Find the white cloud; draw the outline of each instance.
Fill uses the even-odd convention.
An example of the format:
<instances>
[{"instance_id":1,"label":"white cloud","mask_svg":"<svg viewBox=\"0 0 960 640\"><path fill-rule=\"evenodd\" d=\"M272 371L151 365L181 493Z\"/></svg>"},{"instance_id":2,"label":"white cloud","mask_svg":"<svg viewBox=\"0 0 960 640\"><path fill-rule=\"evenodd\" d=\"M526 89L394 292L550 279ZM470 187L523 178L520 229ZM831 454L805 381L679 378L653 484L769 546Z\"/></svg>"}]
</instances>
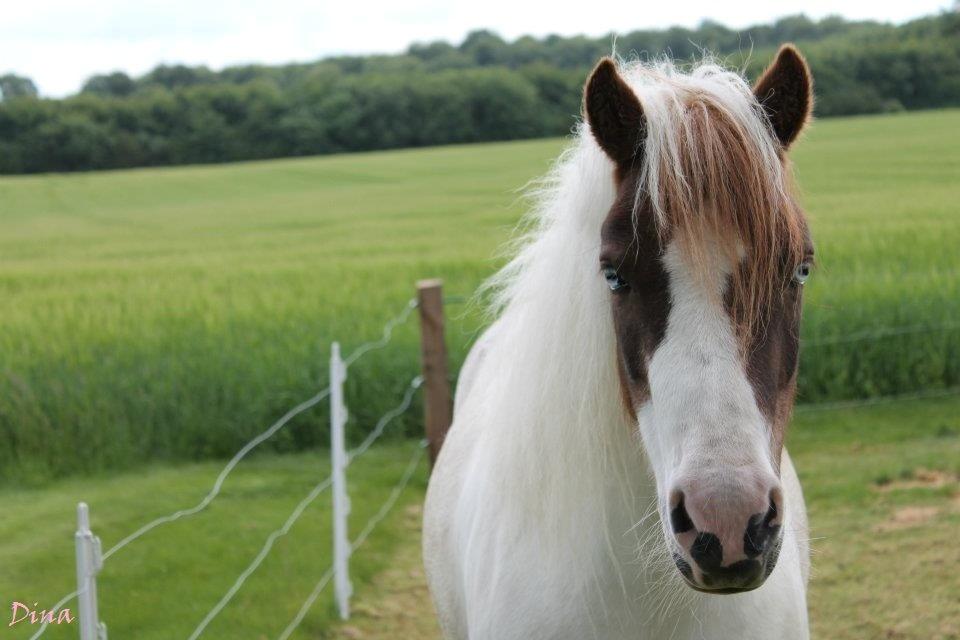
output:
<instances>
[{"instance_id":1,"label":"white cloud","mask_svg":"<svg viewBox=\"0 0 960 640\"><path fill-rule=\"evenodd\" d=\"M399 52L412 42L440 39L457 42L475 28L490 28L511 39L524 34L601 34L675 25L694 26L707 17L736 28L766 22L783 15L804 12L815 18L836 12L853 19L870 18L898 22L946 8L950 0L919 0L909 3L882 3L860 0L839 3L822 0L753 3L706 0L654 3L620 0L610 0L598 11L568 11L561 2L494 0L466 3L447 0L368 0L364 2L311 2L300 0L205 2L194 0L140 1L118 0L42 0L4 6L4 19L0 26L0 73L11 71L32 77L45 95L59 96L75 92L88 76L119 69L136 76L163 62L207 65L213 68L248 62L276 63L311 60L333 53Z\"/></svg>"}]
</instances>

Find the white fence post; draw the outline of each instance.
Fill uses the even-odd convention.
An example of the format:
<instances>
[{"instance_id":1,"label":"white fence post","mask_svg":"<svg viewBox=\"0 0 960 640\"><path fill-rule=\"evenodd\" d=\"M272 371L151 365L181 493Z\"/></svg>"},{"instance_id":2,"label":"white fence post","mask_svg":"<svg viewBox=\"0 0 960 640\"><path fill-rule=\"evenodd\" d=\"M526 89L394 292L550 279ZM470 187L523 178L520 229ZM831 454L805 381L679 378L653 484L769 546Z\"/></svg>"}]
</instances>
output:
<instances>
[{"instance_id":1,"label":"white fence post","mask_svg":"<svg viewBox=\"0 0 960 640\"><path fill-rule=\"evenodd\" d=\"M331 410L331 453L333 505L333 557L335 594L341 619L349 619L349 599L352 593L348 569L350 550L347 528L350 504L347 492L345 472L347 462L344 431L347 417L343 394L343 384L346 378L346 368L341 358L339 344L334 342L331 349L330 370Z\"/></svg>"},{"instance_id":2,"label":"white fence post","mask_svg":"<svg viewBox=\"0 0 960 640\"><path fill-rule=\"evenodd\" d=\"M90 531L89 511L86 503L80 502L77 507L78 527L75 536L78 594L78 621L81 640L106 640L107 634L106 625L98 621L96 582L96 575L102 567L102 560L100 539Z\"/></svg>"}]
</instances>

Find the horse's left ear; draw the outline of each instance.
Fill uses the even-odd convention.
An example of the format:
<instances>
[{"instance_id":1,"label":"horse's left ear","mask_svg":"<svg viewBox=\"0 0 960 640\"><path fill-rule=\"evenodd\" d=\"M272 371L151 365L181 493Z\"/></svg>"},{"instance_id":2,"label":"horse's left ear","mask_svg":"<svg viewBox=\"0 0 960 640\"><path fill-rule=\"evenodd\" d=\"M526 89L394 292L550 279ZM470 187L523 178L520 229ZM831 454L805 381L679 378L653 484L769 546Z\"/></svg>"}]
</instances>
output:
<instances>
[{"instance_id":1,"label":"horse's left ear","mask_svg":"<svg viewBox=\"0 0 960 640\"><path fill-rule=\"evenodd\" d=\"M791 44L785 44L779 50L775 60L766 70L754 86L754 94L767 113L775 135L784 149L788 148L802 130L812 114L813 102L812 76L805 60L798 50Z\"/></svg>"},{"instance_id":2,"label":"horse's left ear","mask_svg":"<svg viewBox=\"0 0 960 640\"><path fill-rule=\"evenodd\" d=\"M593 135L599 145L610 158L619 165L629 165L634 161L640 149L645 128L643 109L636 95L618 73L615 62L608 57L601 60L588 79L584 92L584 112Z\"/></svg>"}]
</instances>

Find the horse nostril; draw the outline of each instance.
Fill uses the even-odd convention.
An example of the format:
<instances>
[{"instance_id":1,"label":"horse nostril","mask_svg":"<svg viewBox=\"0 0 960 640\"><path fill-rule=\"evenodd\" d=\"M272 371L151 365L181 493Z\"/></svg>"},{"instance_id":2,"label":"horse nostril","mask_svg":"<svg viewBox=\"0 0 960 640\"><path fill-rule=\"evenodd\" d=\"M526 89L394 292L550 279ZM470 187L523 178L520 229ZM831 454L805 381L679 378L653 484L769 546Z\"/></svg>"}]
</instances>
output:
<instances>
[{"instance_id":1,"label":"horse nostril","mask_svg":"<svg viewBox=\"0 0 960 640\"><path fill-rule=\"evenodd\" d=\"M672 529L675 534L681 534L693 530L694 526L692 521L684 505L684 496L682 492L678 492L679 494L677 505L671 510L670 518Z\"/></svg>"},{"instance_id":2,"label":"horse nostril","mask_svg":"<svg viewBox=\"0 0 960 640\"><path fill-rule=\"evenodd\" d=\"M757 513L750 517L744 536L744 554L750 558L755 558L768 549L772 540L776 538L780 528L780 524L774 524L779 515L780 494L778 490L774 489L770 492L767 512L763 514Z\"/></svg>"},{"instance_id":3,"label":"horse nostril","mask_svg":"<svg viewBox=\"0 0 960 640\"><path fill-rule=\"evenodd\" d=\"M778 495L777 490L771 490L769 498L769 504L767 512L764 517L764 526L770 527L772 522L776 519L779 513L778 506Z\"/></svg>"},{"instance_id":4,"label":"horse nostril","mask_svg":"<svg viewBox=\"0 0 960 640\"><path fill-rule=\"evenodd\" d=\"M690 554L693 559L705 573L715 572L720 570L723 562L723 547L721 541L715 534L702 532L697 534L697 536L690 548Z\"/></svg>"}]
</instances>

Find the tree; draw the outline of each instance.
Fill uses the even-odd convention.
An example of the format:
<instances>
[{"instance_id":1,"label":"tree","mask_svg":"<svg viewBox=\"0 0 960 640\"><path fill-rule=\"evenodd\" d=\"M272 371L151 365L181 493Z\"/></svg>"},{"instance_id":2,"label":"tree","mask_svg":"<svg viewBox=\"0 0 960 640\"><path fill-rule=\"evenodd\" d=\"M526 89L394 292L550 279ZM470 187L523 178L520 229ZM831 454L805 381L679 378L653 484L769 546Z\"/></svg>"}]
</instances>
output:
<instances>
[{"instance_id":1,"label":"tree","mask_svg":"<svg viewBox=\"0 0 960 640\"><path fill-rule=\"evenodd\" d=\"M110 74L100 75L93 76L86 81L81 89L81 93L89 93L102 96L123 97L128 96L134 92L136 88L136 84L133 79L123 72L118 71Z\"/></svg>"},{"instance_id":2,"label":"tree","mask_svg":"<svg viewBox=\"0 0 960 640\"><path fill-rule=\"evenodd\" d=\"M0 76L0 100L6 100L17 97L37 97L38 93L37 87L31 79L26 77L16 75L12 73Z\"/></svg>"},{"instance_id":3,"label":"tree","mask_svg":"<svg viewBox=\"0 0 960 640\"><path fill-rule=\"evenodd\" d=\"M242 65L214 72L204 67L160 66L138 79L119 72L90 77L80 95L60 100L38 100L32 81L9 73L0 80L0 174L228 161L319 153L563 135L578 121L582 86L591 67L614 47L613 36L526 36L510 42L489 31L474 31L458 46L437 42L417 44L398 55L343 56L282 66ZM829 17L815 21L801 15L736 31L706 20L697 28L633 31L615 38L616 52L626 58L655 59L666 54L682 61L700 57L702 45L755 78L783 40L797 39L816 76L817 113L822 116L960 105L960 13L944 12L897 25Z\"/></svg>"},{"instance_id":4,"label":"tree","mask_svg":"<svg viewBox=\"0 0 960 640\"><path fill-rule=\"evenodd\" d=\"M162 65L157 67L143 78L144 84L156 84L168 89L172 89L216 82L215 74L205 67L191 67L183 65Z\"/></svg>"},{"instance_id":5,"label":"tree","mask_svg":"<svg viewBox=\"0 0 960 640\"><path fill-rule=\"evenodd\" d=\"M460 47L460 51L472 57L476 64L480 66L488 66L505 62L509 46L500 36L490 30L477 30L468 34L466 38Z\"/></svg>"}]
</instances>

